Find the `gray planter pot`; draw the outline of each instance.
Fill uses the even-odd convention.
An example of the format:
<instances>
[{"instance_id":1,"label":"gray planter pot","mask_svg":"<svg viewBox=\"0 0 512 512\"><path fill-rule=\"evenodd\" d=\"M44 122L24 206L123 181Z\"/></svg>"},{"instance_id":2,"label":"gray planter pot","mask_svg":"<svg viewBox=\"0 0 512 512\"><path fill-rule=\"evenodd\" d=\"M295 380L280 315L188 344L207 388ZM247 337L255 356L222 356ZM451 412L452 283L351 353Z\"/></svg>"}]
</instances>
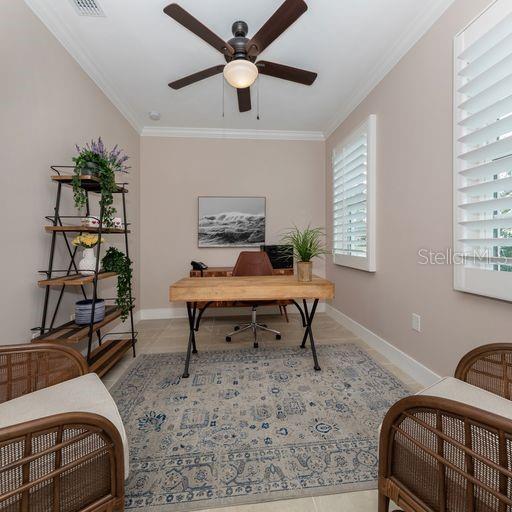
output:
<instances>
[{"instance_id":1,"label":"gray planter pot","mask_svg":"<svg viewBox=\"0 0 512 512\"><path fill-rule=\"evenodd\" d=\"M84 166L83 168L82 166L81 171L80 170L81 175L87 175L96 176L99 174L99 170L97 164L93 162L86 162Z\"/></svg>"},{"instance_id":2,"label":"gray planter pot","mask_svg":"<svg viewBox=\"0 0 512 512\"><path fill-rule=\"evenodd\" d=\"M78 325L86 325L90 323L92 314L92 300L82 300L75 303L75 323ZM105 302L101 299L97 299L95 304L94 321L95 323L103 320L105 316Z\"/></svg>"}]
</instances>

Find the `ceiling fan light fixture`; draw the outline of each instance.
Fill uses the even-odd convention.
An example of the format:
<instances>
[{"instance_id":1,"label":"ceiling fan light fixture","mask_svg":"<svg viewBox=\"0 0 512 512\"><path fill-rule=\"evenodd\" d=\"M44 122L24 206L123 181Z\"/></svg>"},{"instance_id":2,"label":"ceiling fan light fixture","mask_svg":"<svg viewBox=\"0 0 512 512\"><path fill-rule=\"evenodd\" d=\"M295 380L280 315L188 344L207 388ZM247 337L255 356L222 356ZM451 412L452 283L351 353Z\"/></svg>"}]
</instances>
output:
<instances>
[{"instance_id":1,"label":"ceiling fan light fixture","mask_svg":"<svg viewBox=\"0 0 512 512\"><path fill-rule=\"evenodd\" d=\"M237 59L231 61L225 65L223 72L226 80L233 88L242 89L249 87L254 83L258 76L258 68L254 63L248 60L241 59Z\"/></svg>"}]
</instances>

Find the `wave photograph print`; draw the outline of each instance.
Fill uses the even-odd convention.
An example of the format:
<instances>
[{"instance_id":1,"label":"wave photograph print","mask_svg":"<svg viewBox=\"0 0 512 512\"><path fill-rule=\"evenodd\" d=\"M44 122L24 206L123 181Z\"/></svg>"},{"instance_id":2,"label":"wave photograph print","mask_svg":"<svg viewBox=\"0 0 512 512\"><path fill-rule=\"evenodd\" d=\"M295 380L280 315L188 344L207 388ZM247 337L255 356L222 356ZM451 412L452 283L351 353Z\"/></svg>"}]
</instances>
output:
<instances>
[{"instance_id":1,"label":"wave photograph print","mask_svg":"<svg viewBox=\"0 0 512 512\"><path fill-rule=\"evenodd\" d=\"M243 247L258 246L265 243L265 197L199 197L198 222L198 247Z\"/></svg>"}]
</instances>

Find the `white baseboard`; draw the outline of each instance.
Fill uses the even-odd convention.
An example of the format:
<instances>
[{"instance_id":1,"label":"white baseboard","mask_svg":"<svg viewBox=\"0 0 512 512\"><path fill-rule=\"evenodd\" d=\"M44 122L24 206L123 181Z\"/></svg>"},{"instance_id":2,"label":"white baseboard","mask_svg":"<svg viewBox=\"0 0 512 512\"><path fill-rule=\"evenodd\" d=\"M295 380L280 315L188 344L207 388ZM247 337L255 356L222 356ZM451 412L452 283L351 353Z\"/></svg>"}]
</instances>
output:
<instances>
[{"instance_id":1,"label":"white baseboard","mask_svg":"<svg viewBox=\"0 0 512 512\"><path fill-rule=\"evenodd\" d=\"M140 314L139 320L145 320L169 319L184 318L188 317L185 307L170 307L169 308L143 309L137 312ZM218 316L242 316L247 315L248 311L247 308L213 308L205 312L205 317ZM257 309L260 314L273 314L280 315L276 306L270 306L268 307L261 307ZM318 303L317 312L326 312L326 303ZM288 306L288 314L298 314L297 309L293 306Z\"/></svg>"},{"instance_id":2,"label":"white baseboard","mask_svg":"<svg viewBox=\"0 0 512 512\"><path fill-rule=\"evenodd\" d=\"M385 357L393 364L416 381L425 386L429 386L440 380L440 376L419 362L376 334L327 303L326 308L326 312L329 316L348 329Z\"/></svg>"}]
</instances>

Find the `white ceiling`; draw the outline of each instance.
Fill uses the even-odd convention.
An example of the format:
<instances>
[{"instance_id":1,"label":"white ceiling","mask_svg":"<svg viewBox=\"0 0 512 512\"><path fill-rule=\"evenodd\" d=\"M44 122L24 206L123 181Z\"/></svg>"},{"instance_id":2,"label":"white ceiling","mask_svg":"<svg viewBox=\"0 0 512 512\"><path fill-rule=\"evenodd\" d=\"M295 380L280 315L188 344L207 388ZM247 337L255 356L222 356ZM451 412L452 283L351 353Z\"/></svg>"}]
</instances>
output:
<instances>
[{"instance_id":1,"label":"white ceiling","mask_svg":"<svg viewBox=\"0 0 512 512\"><path fill-rule=\"evenodd\" d=\"M274 130L308 132L304 138L314 138L330 133L443 12L453 0L306 0L309 10L260 55L262 59L315 71L320 75L314 85L309 87L265 76L260 77L260 120L256 119L256 86L252 87L253 111L242 114L238 112L235 90L225 84L225 118L222 117L222 74L177 91L168 88L168 82L189 74L224 62L221 54L163 13L162 9L171 0L97 0L107 17L86 17L78 15L71 0L25 0L29 5L136 128L143 133L172 133L174 128L208 129L241 130ZM232 22L241 18L249 24L249 38L281 4L282 0L179 0L179 4L220 36L228 41ZM148 111L160 111L162 120L156 122L149 119Z\"/></svg>"}]
</instances>

